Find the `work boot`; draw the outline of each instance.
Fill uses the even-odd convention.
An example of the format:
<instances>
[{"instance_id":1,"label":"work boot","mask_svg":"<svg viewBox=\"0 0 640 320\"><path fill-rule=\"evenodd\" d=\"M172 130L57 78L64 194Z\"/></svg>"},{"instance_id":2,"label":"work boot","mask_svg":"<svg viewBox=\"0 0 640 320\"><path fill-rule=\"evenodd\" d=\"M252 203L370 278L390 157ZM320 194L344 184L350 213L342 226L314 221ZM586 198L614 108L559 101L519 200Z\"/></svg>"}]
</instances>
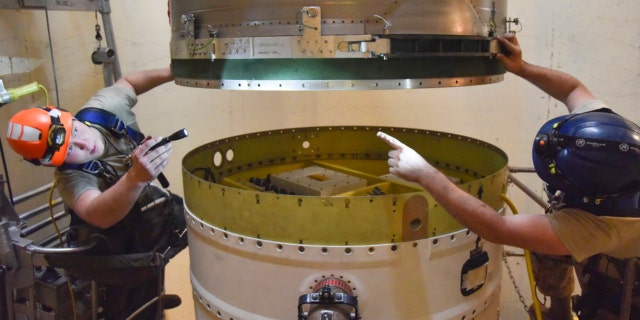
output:
<instances>
[{"instance_id":1,"label":"work boot","mask_svg":"<svg viewBox=\"0 0 640 320\"><path fill-rule=\"evenodd\" d=\"M531 320L539 320L536 318L536 314L534 304L531 304L528 309L528 313ZM542 320L546 320L549 318L545 318L545 314L547 313L547 309L548 309L545 305L541 304L539 304L540 310L541 310Z\"/></svg>"},{"instance_id":2,"label":"work boot","mask_svg":"<svg viewBox=\"0 0 640 320\"><path fill-rule=\"evenodd\" d=\"M546 307L545 305L540 305L541 312L542 316L542 320L573 320L574 318L571 308L571 300L566 298L556 298L552 297L551 300L550 307ZM532 320L537 320L535 313L535 309L533 305L531 305L528 310L529 311L529 315Z\"/></svg>"},{"instance_id":3,"label":"work boot","mask_svg":"<svg viewBox=\"0 0 640 320\"><path fill-rule=\"evenodd\" d=\"M166 294L160 297L160 301L164 310L171 309L178 307L181 303L181 299L178 295L174 294Z\"/></svg>"}]
</instances>

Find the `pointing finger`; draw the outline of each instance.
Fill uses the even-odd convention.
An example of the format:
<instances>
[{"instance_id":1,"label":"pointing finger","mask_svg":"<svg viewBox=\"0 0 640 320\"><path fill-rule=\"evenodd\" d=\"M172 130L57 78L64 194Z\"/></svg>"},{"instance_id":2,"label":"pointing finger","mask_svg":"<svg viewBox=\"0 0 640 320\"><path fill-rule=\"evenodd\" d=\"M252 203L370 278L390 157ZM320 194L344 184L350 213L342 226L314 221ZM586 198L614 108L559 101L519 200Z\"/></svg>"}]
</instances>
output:
<instances>
[{"instance_id":1,"label":"pointing finger","mask_svg":"<svg viewBox=\"0 0 640 320\"><path fill-rule=\"evenodd\" d=\"M388 144L395 149L401 149L405 147L405 145L401 142L395 138L383 132L378 132L377 135L380 138Z\"/></svg>"}]
</instances>

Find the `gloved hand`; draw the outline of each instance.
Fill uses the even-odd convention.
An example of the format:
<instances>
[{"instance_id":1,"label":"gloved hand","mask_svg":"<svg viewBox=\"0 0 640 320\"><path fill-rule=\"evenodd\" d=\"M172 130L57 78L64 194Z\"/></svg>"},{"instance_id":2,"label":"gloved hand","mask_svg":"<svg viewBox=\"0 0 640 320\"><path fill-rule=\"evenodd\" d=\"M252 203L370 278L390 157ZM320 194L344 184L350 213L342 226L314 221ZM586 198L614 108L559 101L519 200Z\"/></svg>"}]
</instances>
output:
<instances>
[{"instance_id":1,"label":"gloved hand","mask_svg":"<svg viewBox=\"0 0 640 320\"><path fill-rule=\"evenodd\" d=\"M391 146L393 149L388 152L389 159L388 160L389 169L390 173L406 180L416 182L422 184L426 182L430 175L438 173L438 171L421 156L418 153L395 138L383 132L378 132L377 136Z\"/></svg>"},{"instance_id":2,"label":"gloved hand","mask_svg":"<svg viewBox=\"0 0 640 320\"><path fill-rule=\"evenodd\" d=\"M151 148L162 140L161 136L152 138L147 137L131 155L132 165L128 172L130 174L134 177L135 181L144 182L150 182L156 178L168 164L170 156L172 151L172 147L170 143L165 144L152 150Z\"/></svg>"}]
</instances>

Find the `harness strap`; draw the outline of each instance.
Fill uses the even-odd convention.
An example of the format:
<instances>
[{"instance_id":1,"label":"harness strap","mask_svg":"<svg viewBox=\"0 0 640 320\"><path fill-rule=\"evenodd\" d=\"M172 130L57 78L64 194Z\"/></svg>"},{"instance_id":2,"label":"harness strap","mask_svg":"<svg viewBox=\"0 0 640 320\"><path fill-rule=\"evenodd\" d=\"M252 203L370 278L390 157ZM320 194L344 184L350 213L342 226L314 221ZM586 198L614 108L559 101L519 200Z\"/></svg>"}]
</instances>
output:
<instances>
[{"instance_id":1,"label":"harness strap","mask_svg":"<svg viewBox=\"0 0 640 320\"><path fill-rule=\"evenodd\" d=\"M636 319L640 312L640 305L637 301L639 296L638 289L638 280L636 270L637 258L619 259L602 254L598 254L581 263L574 263L577 278L580 282L582 290L581 296L576 296L574 308L580 319L600 319L600 314L605 313L613 316L617 315L617 319Z\"/></svg>"},{"instance_id":2,"label":"harness strap","mask_svg":"<svg viewBox=\"0 0 640 320\"><path fill-rule=\"evenodd\" d=\"M75 118L89 125L98 125L108 130L112 133L119 137L128 136L135 144L139 144L144 140L145 135L138 131L126 125L121 119L111 112L97 108L86 108L81 110L76 114ZM110 182L114 182L115 175L109 172L104 164L100 161L96 160L77 165L64 164L59 168L64 169L72 169L81 170L96 175L100 175L106 178ZM160 173L157 178L163 187L166 188L170 185L163 173Z\"/></svg>"},{"instance_id":3,"label":"harness strap","mask_svg":"<svg viewBox=\"0 0 640 320\"><path fill-rule=\"evenodd\" d=\"M132 139L136 143L140 143L146 137L138 131L133 129L125 124L121 119L111 112L102 109L94 108L86 108L79 111L75 116L76 119L91 124L96 124L101 126L113 133L121 137L126 135Z\"/></svg>"},{"instance_id":4,"label":"harness strap","mask_svg":"<svg viewBox=\"0 0 640 320\"><path fill-rule=\"evenodd\" d=\"M59 167L63 170L71 169L83 171L104 178L107 182L111 183L115 182L117 177L116 173L109 170L107 166L103 161L97 160L92 160L82 164L64 164Z\"/></svg>"},{"instance_id":5,"label":"harness strap","mask_svg":"<svg viewBox=\"0 0 640 320\"><path fill-rule=\"evenodd\" d=\"M628 217L640 218L640 192L634 192L636 193L625 194L621 194L614 197L610 197L602 199L589 199L577 194L569 193L562 193L561 205L555 209L566 208L579 208L599 216Z\"/></svg>"},{"instance_id":6,"label":"harness strap","mask_svg":"<svg viewBox=\"0 0 640 320\"><path fill-rule=\"evenodd\" d=\"M141 142L144 138L144 135L138 131L128 126L116 115L108 111L97 108L86 108L79 111L75 116L76 119L90 125L99 125L118 137L128 137L137 144ZM103 162L98 160L93 160L82 164L64 164L59 167L64 170L71 169L80 170L95 175L102 176L109 182L114 182L116 175L108 170Z\"/></svg>"}]
</instances>

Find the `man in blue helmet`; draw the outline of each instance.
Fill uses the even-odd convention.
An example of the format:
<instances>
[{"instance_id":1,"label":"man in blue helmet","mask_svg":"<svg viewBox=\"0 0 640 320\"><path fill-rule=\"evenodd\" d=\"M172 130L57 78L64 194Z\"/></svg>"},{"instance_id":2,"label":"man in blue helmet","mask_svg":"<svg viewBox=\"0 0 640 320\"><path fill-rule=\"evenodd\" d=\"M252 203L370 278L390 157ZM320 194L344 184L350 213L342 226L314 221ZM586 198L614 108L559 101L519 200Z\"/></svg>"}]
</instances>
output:
<instances>
[{"instance_id":1,"label":"man in blue helmet","mask_svg":"<svg viewBox=\"0 0 640 320\"><path fill-rule=\"evenodd\" d=\"M638 207L640 191L640 126L612 112L603 102L598 100L579 80L562 72L530 64L522 59L522 53L516 37L510 34L499 37L499 41L507 54L497 54L496 58L500 60L508 71L527 80L567 106L569 114L551 120L542 126L535 139L532 152L536 171L547 185L551 205L548 214L524 214L504 216L460 188L408 146L381 131L377 135L393 148L389 153L390 173L421 185L458 221L488 241L527 249L535 253L538 270L536 277L540 291L551 297L550 307L543 312L544 319L572 319L573 268L575 266L583 291L573 304L573 309L580 319L619 319L618 314L626 314L627 319L640 319L640 308L631 303L621 312L623 270L630 258L640 257L640 211ZM548 266L554 266L553 271L545 271Z\"/></svg>"}]
</instances>

